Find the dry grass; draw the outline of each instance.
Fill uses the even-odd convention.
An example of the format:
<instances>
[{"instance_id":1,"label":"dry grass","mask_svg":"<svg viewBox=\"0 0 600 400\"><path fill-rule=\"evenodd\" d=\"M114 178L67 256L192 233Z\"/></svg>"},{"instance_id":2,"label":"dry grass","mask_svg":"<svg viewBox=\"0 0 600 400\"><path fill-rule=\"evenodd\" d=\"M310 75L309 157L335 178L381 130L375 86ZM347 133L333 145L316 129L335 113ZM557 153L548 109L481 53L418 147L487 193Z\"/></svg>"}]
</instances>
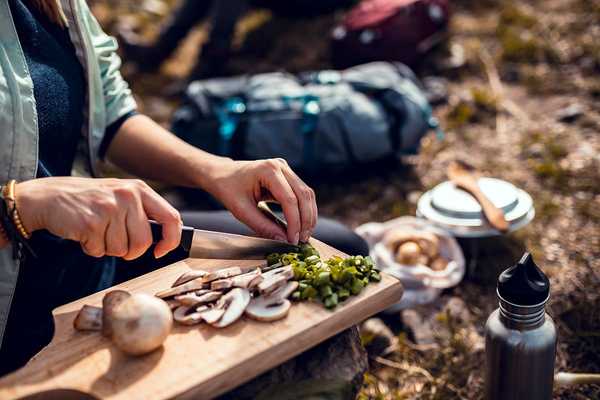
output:
<instances>
[{"instance_id":1,"label":"dry grass","mask_svg":"<svg viewBox=\"0 0 600 400\"><path fill-rule=\"evenodd\" d=\"M384 359L373 360L360 399L477 399L482 397L481 365L484 354L471 350L470 336L474 331L481 335L487 314L495 307L494 282L498 272L527 247L552 280L552 298L548 309L559 329L558 370L600 373L600 174L600 41L600 4L597 0L455 1L451 41L446 48L459 47L465 53L465 66L441 70L446 52L443 48L426 61L424 71L448 77L451 95L448 104L435 110L448 134L442 143L432 136L425 138L420 156L408 158L403 165L360 171L345 180L316 184L321 214L337 218L353 226L369 221L380 221L414 212L417 195L445 179L445 165L454 158L466 158L486 174L511 181L533 195L538 216L531 225L503 241L482 241L480 254L473 261L468 278L461 285L443 294L462 297L474 319L466 325L440 315L444 334L436 337L437 351L417 348L400 330L400 346ZM241 51L233 58L232 67L235 72L258 72L285 68L293 71L328 67L327 36L335 14L307 21L280 21L263 12L251 13L241 24L235 43ZM139 75L126 71L146 111L166 124L175 104L164 100L160 90L184 74L193 61L205 31L200 28L158 75ZM138 11L142 1L95 0L95 9L106 28L113 29L119 24L133 25L148 38L155 35L161 15ZM555 390L556 399L600 398L599 386ZM556 111L572 103L580 104L586 113L572 123L557 122Z\"/></svg>"}]
</instances>

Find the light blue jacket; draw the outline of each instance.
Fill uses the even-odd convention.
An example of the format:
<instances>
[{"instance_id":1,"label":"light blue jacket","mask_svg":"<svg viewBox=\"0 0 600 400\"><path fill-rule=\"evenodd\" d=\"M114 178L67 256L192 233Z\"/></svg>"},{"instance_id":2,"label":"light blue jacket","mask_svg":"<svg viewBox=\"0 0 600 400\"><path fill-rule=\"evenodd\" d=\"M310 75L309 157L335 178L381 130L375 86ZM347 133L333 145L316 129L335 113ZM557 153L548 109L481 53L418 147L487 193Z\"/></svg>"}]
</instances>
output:
<instances>
[{"instance_id":1,"label":"light blue jacket","mask_svg":"<svg viewBox=\"0 0 600 400\"><path fill-rule=\"evenodd\" d=\"M136 105L127 84L122 78L119 71L121 62L116 53L117 45L115 40L104 33L96 20L93 16L84 0L59 0L67 19L69 33L85 72L87 81L87 90L85 115L79 159L84 161L91 173L95 175L98 158L98 150L107 126L122 116L134 110ZM0 0L0 185L11 179L21 181L35 178L38 164L38 133L36 104L33 92L33 84L13 21L7 0ZM0 251L0 344L3 336L19 271L19 263L12 258L12 249L8 247Z\"/></svg>"}]
</instances>

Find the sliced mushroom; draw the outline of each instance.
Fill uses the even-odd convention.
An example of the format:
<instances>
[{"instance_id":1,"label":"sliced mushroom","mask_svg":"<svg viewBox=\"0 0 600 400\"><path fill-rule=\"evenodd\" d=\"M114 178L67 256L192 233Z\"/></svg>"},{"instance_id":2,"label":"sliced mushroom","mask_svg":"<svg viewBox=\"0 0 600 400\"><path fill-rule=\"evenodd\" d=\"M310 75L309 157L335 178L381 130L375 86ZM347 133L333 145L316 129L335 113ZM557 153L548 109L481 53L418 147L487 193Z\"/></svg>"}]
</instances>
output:
<instances>
[{"instance_id":1,"label":"sliced mushroom","mask_svg":"<svg viewBox=\"0 0 600 400\"><path fill-rule=\"evenodd\" d=\"M238 267L231 267L212 272L203 277L204 283L209 283L216 280L223 279L243 274L242 268Z\"/></svg>"},{"instance_id":2,"label":"sliced mushroom","mask_svg":"<svg viewBox=\"0 0 600 400\"><path fill-rule=\"evenodd\" d=\"M224 308L215 307L209 308L208 307L201 309L197 309L196 312L200 314L201 318L209 324L213 324L220 320L225 312Z\"/></svg>"},{"instance_id":3,"label":"sliced mushroom","mask_svg":"<svg viewBox=\"0 0 600 400\"><path fill-rule=\"evenodd\" d=\"M225 278L227 279L222 279L211 282L211 290L224 290L233 287L233 280L230 278Z\"/></svg>"},{"instance_id":4,"label":"sliced mushroom","mask_svg":"<svg viewBox=\"0 0 600 400\"><path fill-rule=\"evenodd\" d=\"M174 310L180 306L181 304L180 302L174 299L167 299L169 300L165 300L166 304L168 305L171 310Z\"/></svg>"},{"instance_id":5,"label":"sliced mushroom","mask_svg":"<svg viewBox=\"0 0 600 400\"><path fill-rule=\"evenodd\" d=\"M270 278L263 281L257 286L259 293L263 295L267 295L282 287L286 285L288 278L282 274Z\"/></svg>"},{"instance_id":6,"label":"sliced mushroom","mask_svg":"<svg viewBox=\"0 0 600 400\"><path fill-rule=\"evenodd\" d=\"M247 289L239 288L235 288L222 297L216 307L224 308L225 311L222 317L216 322L211 325L220 328L228 326L241 317L250 301L250 294Z\"/></svg>"},{"instance_id":7,"label":"sliced mushroom","mask_svg":"<svg viewBox=\"0 0 600 400\"><path fill-rule=\"evenodd\" d=\"M278 303L269 305L265 305L264 303L260 302L254 303L251 301L245 311L246 315L253 319L260 321L267 322L278 320L284 318L288 313L291 306L291 301L284 299Z\"/></svg>"},{"instance_id":8,"label":"sliced mushroom","mask_svg":"<svg viewBox=\"0 0 600 400\"><path fill-rule=\"evenodd\" d=\"M222 292L213 291L209 291L199 296L195 293L191 293L175 296L175 300L177 300L181 305L188 306L197 306L201 304L212 302L218 300L222 296Z\"/></svg>"},{"instance_id":9,"label":"sliced mushroom","mask_svg":"<svg viewBox=\"0 0 600 400\"><path fill-rule=\"evenodd\" d=\"M280 301L288 298L298 287L299 283L295 281L290 281L284 286L278 289L265 298L272 304L278 300Z\"/></svg>"},{"instance_id":10,"label":"sliced mushroom","mask_svg":"<svg viewBox=\"0 0 600 400\"><path fill-rule=\"evenodd\" d=\"M200 278L208 274L208 272L201 270L193 270L186 272L179 277L173 284L172 287L174 287L178 286L195 279Z\"/></svg>"},{"instance_id":11,"label":"sliced mushroom","mask_svg":"<svg viewBox=\"0 0 600 400\"><path fill-rule=\"evenodd\" d=\"M92 330L97 331L102 328L102 308L88 305L84 305L77 315L74 321L74 328L78 330Z\"/></svg>"},{"instance_id":12,"label":"sliced mushroom","mask_svg":"<svg viewBox=\"0 0 600 400\"><path fill-rule=\"evenodd\" d=\"M171 311L165 302L155 297L145 294L130 294L123 291L114 291L107 294L103 301L103 330L118 348L131 355L140 355L152 351L161 346L172 328L173 317Z\"/></svg>"},{"instance_id":13,"label":"sliced mushroom","mask_svg":"<svg viewBox=\"0 0 600 400\"><path fill-rule=\"evenodd\" d=\"M182 294L189 292L207 288L209 286L203 281L204 277L199 277L181 285L158 292L155 296L161 298L167 298Z\"/></svg>"},{"instance_id":14,"label":"sliced mushroom","mask_svg":"<svg viewBox=\"0 0 600 400\"><path fill-rule=\"evenodd\" d=\"M233 287L248 288L252 288L258 285L263 279L260 268L255 269L255 270L239 275L224 279L211 282L211 290L222 290L227 289Z\"/></svg>"},{"instance_id":15,"label":"sliced mushroom","mask_svg":"<svg viewBox=\"0 0 600 400\"><path fill-rule=\"evenodd\" d=\"M245 274L239 275L232 278L234 287L246 288L249 289L253 288L259 284L264 280L260 268L258 268Z\"/></svg>"},{"instance_id":16,"label":"sliced mushroom","mask_svg":"<svg viewBox=\"0 0 600 400\"><path fill-rule=\"evenodd\" d=\"M265 296L263 295L253 298L245 311L248 316L256 320L263 321L274 321L285 317L290 309L291 304L287 299L299 286L298 282L292 281L281 287L272 293Z\"/></svg>"},{"instance_id":17,"label":"sliced mushroom","mask_svg":"<svg viewBox=\"0 0 600 400\"><path fill-rule=\"evenodd\" d=\"M194 307L182 306L175 310L174 315L174 319L179 323L185 325L192 325L200 323L204 320L200 311L209 310L208 306L203 306L199 307L194 311Z\"/></svg>"},{"instance_id":18,"label":"sliced mushroom","mask_svg":"<svg viewBox=\"0 0 600 400\"><path fill-rule=\"evenodd\" d=\"M277 269L283 266L283 262L280 262L262 267L262 273L267 272L272 270Z\"/></svg>"},{"instance_id":19,"label":"sliced mushroom","mask_svg":"<svg viewBox=\"0 0 600 400\"><path fill-rule=\"evenodd\" d=\"M286 266L280 267L263 273L263 276L265 280L269 279L276 276L283 276L288 280L292 279L294 276L293 268L290 264Z\"/></svg>"}]
</instances>

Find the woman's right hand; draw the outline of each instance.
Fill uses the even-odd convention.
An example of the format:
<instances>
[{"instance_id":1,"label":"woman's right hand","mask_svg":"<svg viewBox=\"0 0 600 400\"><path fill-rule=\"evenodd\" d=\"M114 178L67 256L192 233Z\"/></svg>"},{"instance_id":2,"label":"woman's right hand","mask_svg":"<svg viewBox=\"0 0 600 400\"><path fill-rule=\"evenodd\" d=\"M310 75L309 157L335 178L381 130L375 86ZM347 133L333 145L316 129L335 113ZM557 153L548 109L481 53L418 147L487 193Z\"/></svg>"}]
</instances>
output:
<instances>
[{"instance_id":1,"label":"woman's right hand","mask_svg":"<svg viewBox=\"0 0 600 400\"><path fill-rule=\"evenodd\" d=\"M30 232L45 229L57 236L79 242L86 254L96 257L115 256L130 260L140 257L152 245L152 237L148 219L154 219L163 225L163 239L155 246L154 255L158 258L163 256L178 246L180 242L182 222L178 211L144 182L139 180L121 179L100 179L69 177L52 177L31 180L18 183L15 190L19 214L26 229Z\"/></svg>"}]
</instances>

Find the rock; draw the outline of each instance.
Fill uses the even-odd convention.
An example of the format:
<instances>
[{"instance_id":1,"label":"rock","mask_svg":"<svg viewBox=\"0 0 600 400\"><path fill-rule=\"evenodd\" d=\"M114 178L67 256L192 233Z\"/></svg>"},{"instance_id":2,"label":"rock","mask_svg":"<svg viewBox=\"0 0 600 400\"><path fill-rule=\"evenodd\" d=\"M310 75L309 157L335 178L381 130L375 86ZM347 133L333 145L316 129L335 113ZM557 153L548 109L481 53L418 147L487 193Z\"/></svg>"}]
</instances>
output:
<instances>
[{"instance_id":1,"label":"rock","mask_svg":"<svg viewBox=\"0 0 600 400\"><path fill-rule=\"evenodd\" d=\"M362 323L360 330L361 339L366 349L368 354L372 357L380 355L395 341L395 337L393 333L381 319L377 318L371 318Z\"/></svg>"},{"instance_id":2,"label":"rock","mask_svg":"<svg viewBox=\"0 0 600 400\"><path fill-rule=\"evenodd\" d=\"M247 383L219 397L219 400L242 400L247 399L266 400L270 399L285 400L315 399L324 400L339 400L354 399L363 382L363 375L368 367L367 353L361 343L358 328L354 326L292 359L266 372Z\"/></svg>"},{"instance_id":3,"label":"rock","mask_svg":"<svg viewBox=\"0 0 600 400\"><path fill-rule=\"evenodd\" d=\"M401 318L404 326L409 336L416 344L423 345L428 345L435 344L435 338L432 324L428 321L415 309L407 309L402 312Z\"/></svg>"},{"instance_id":4,"label":"rock","mask_svg":"<svg viewBox=\"0 0 600 400\"><path fill-rule=\"evenodd\" d=\"M557 111L557 119L562 122L570 123L575 121L577 119L582 115L584 111L582 105L575 103L568 106Z\"/></svg>"},{"instance_id":5,"label":"rock","mask_svg":"<svg viewBox=\"0 0 600 400\"><path fill-rule=\"evenodd\" d=\"M464 301L457 297L442 297L432 304L425 306L421 306L411 309L403 310L401 318L405 329L409 336L416 344L432 348L437 347L440 340L449 339L454 332L459 330L473 351L481 351L484 347L484 340L478 331L473 318Z\"/></svg>"}]
</instances>

